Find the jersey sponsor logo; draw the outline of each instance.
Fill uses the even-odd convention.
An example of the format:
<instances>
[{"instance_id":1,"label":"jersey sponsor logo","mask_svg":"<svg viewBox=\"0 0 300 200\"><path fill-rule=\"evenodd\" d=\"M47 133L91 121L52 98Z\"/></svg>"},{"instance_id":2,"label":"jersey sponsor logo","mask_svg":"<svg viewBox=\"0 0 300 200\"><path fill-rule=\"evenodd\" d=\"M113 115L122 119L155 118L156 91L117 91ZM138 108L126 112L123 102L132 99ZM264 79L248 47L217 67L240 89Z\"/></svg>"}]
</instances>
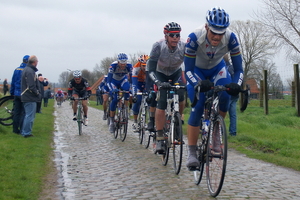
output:
<instances>
[{"instance_id":1,"label":"jersey sponsor logo","mask_svg":"<svg viewBox=\"0 0 300 200\"><path fill-rule=\"evenodd\" d=\"M188 77L193 83L197 83L197 81L193 75L191 71L187 71L186 74Z\"/></svg>"}]
</instances>

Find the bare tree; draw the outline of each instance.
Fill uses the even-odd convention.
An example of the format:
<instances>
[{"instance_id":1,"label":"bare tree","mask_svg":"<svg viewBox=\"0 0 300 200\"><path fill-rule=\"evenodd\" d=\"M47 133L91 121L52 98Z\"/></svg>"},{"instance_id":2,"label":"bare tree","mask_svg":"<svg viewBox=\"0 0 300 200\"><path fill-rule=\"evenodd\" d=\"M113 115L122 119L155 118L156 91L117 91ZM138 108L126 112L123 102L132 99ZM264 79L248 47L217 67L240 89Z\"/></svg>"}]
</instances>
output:
<instances>
[{"instance_id":1,"label":"bare tree","mask_svg":"<svg viewBox=\"0 0 300 200\"><path fill-rule=\"evenodd\" d=\"M281 47L285 49L287 57L291 59L297 63L300 61L299 57L300 49L300 4L300 0L262 0L264 6L262 11L254 13L256 20L264 26L263 30L271 37L276 39L276 43Z\"/></svg>"},{"instance_id":2,"label":"bare tree","mask_svg":"<svg viewBox=\"0 0 300 200\"><path fill-rule=\"evenodd\" d=\"M67 71L62 72L59 76L59 83L62 88L67 88L68 86L69 81L70 79L71 73Z\"/></svg>"},{"instance_id":3,"label":"bare tree","mask_svg":"<svg viewBox=\"0 0 300 200\"><path fill-rule=\"evenodd\" d=\"M248 75L250 71L255 72L255 70L251 70L251 68L255 67L255 62L263 58L266 59L272 57L275 53L276 47L273 42L271 38L267 37L266 33L263 29L260 23L253 21L233 21L230 26L230 28L237 36L239 40L244 67L244 80L248 80Z\"/></svg>"}]
</instances>

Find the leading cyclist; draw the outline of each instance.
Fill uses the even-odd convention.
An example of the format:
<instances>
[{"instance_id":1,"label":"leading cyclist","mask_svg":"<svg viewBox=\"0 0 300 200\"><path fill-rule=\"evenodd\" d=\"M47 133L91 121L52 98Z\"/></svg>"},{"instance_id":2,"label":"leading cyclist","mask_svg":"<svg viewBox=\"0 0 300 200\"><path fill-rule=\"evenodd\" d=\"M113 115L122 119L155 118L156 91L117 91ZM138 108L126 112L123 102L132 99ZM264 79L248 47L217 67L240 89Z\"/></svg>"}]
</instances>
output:
<instances>
[{"instance_id":1,"label":"leading cyclist","mask_svg":"<svg viewBox=\"0 0 300 200\"><path fill-rule=\"evenodd\" d=\"M88 113L87 98L89 98L91 94L91 89L86 79L82 77L82 75L81 71L77 70L73 72L73 74L74 78L70 80L69 85L68 91L68 95L70 99L75 99L79 97L85 98L82 101L82 103L84 115L84 125L88 126L88 119L87 115ZM77 108L78 100L75 100L72 106L73 110L73 120L76 121L77 119L76 115L77 113Z\"/></svg>"},{"instance_id":2,"label":"leading cyclist","mask_svg":"<svg viewBox=\"0 0 300 200\"><path fill-rule=\"evenodd\" d=\"M128 107L129 94L130 86L128 79L128 75L131 79L132 69L132 65L126 61L128 61L128 56L124 53L119 53L117 57L117 61L113 62L110 66L107 80L109 89L113 96L110 106L110 122L109 129L110 133L114 133L115 130L114 119L116 107L118 101L117 96L117 92L120 88L121 90L129 92L124 94L125 102L125 106Z\"/></svg>"},{"instance_id":3,"label":"leading cyclist","mask_svg":"<svg viewBox=\"0 0 300 200\"><path fill-rule=\"evenodd\" d=\"M188 146L189 152L186 167L199 167L199 162L196 156L196 151L200 125L200 119L203 113L205 98L204 92L210 90L213 85L224 85L229 88L229 91L220 93L220 116L225 117L229 105L230 95L235 95L239 93L243 78L242 57L240 51L238 39L234 33L227 28L229 25L229 16L223 8L215 7L208 11L206 17L206 24L202 27L198 28L190 34L187 41L184 60L186 73L186 78L189 83L188 90L189 97L192 101L195 93L194 89L200 87L200 96L196 106L191 111L189 120L187 133L188 137ZM229 52L230 54L234 69L234 76L232 80L222 56ZM219 144L214 145L213 151L217 153L221 151Z\"/></svg>"},{"instance_id":4,"label":"leading cyclist","mask_svg":"<svg viewBox=\"0 0 300 200\"><path fill-rule=\"evenodd\" d=\"M166 90L170 85L169 80L172 80L171 84L176 83L181 76L181 66L183 63L184 56L185 42L181 41L180 38L181 26L174 22L166 24L163 31L165 38L157 42L153 45L147 65L148 69L149 75L156 85L161 88L159 92L159 97L156 110L155 117L155 121L157 133L156 138L156 153L164 153L163 140L164 142L164 134L163 129L165 122L165 111L167 104L167 95ZM179 92L180 109L180 114L182 114L184 106L184 91Z\"/></svg>"}]
</instances>

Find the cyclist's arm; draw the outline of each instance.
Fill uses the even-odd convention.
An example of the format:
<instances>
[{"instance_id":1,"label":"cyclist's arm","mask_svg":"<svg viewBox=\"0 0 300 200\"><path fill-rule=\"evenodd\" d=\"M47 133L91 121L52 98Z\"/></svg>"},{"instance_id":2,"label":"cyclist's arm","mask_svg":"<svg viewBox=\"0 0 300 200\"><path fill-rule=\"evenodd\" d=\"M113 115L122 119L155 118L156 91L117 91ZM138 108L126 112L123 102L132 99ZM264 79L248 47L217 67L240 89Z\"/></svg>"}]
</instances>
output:
<instances>
[{"instance_id":1,"label":"cyclist's arm","mask_svg":"<svg viewBox=\"0 0 300 200\"><path fill-rule=\"evenodd\" d=\"M236 37L234 33L232 33L230 39L229 44L230 54L234 70L233 82L239 84L237 85L241 85L243 81L243 75L242 58L241 53L240 51L238 39Z\"/></svg>"},{"instance_id":2,"label":"cyclist's arm","mask_svg":"<svg viewBox=\"0 0 300 200\"><path fill-rule=\"evenodd\" d=\"M107 85L110 91L113 89L111 84L114 71L114 70L113 66L110 66L108 75L107 80Z\"/></svg>"},{"instance_id":3,"label":"cyclist's arm","mask_svg":"<svg viewBox=\"0 0 300 200\"><path fill-rule=\"evenodd\" d=\"M158 60L160 56L161 52L161 47L159 42L155 42L157 43L154 43L151 51L150 54L149 58L147 62L148 72L151 79L155 82L159 81L158 80L156 76L156 72Z\"/></svg>"},{"instance_id":4,"label":"cyclist's arm","mask_svg":"<svg viewBox=\"0 0 300 200\"><path fill-rule=\"evenodd\" d=\"M188 42L186 44L184 59L185 71L185 75L186 81L188 81L193 87L197 84L198 80L196 78L194 74L194 70L196 59L196 53L198 46L197 42L197 38L195 34L193 33L192 32L189 36Z\"/></svg>"}]
</instances>

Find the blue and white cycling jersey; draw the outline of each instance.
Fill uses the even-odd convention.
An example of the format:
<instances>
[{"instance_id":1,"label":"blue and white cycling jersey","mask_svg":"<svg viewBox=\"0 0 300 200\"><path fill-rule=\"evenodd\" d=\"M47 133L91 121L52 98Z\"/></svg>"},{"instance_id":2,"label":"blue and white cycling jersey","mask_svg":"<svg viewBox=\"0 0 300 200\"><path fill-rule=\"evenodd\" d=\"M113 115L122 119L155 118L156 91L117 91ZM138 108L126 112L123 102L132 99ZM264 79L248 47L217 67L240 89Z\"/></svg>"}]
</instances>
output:
<instances>
[{"instance_id":1,"label":"blue and white cycling jersey","mask_svg":"<svg viewBox=\"0 0 300 200\"><path fill-rule=\"evenodd\" d=\"M242 56L240 52L238 39L234 33L228 29L227 29L218 46L212 46L207 39L207 31L204 26L197 29L189 35L186 45L184 62L185 64L185 69L186 79L189 84L188 88L194 88L198 81L208 79L214 83L214 85L225 85L233 82L241 85L243 80ZM203 111L203 107L205 99L205 95L201 92L199 100L195 108L192 109L189 121L189 125L195 126L199 126L200 121ZM222 92L220 99L220 110L227 113L230 96L226 92ZM234 76L232 79L228 71L223 57L229 52L231 58L234 70ZM193 89L188 89L190 99L193 100L194 93Z\"/></svg>"}]
</instances>

